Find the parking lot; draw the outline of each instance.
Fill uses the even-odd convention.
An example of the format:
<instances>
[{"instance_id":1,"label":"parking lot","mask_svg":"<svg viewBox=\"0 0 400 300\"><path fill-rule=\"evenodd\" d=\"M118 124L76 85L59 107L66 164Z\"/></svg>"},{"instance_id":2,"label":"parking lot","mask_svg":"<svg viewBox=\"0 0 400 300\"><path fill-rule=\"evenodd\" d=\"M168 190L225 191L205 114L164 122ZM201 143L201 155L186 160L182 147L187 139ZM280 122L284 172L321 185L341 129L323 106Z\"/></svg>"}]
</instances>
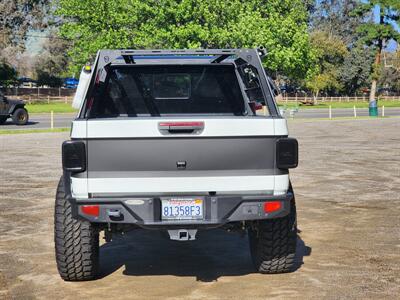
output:
<instances>
[{"instance_id":1,"label":"parking lot","mask_svg":"<svg viewBox=\"0 0 400 300\"><path fill-rule=\"evenodd\" d=\"M291 173L298 209L298 246L296 271L288 274L264 275L254 273L250 259L247 237L217 230L199 233L198 240L191 242L171 242L155 231L147 232L137 230L100 246L101 278L92 282L70 283L63 282L58 275L54 258L53 233L53 210L55 190L61 171L61 142L68 138L68 133L44 133L9 135L0 135L0 299L107 299L268 299L398 299L400 291L400 120L396 118L363 120L296 120L289 122L291 136L298 137L300 149L300 166Z\"/></svg>"}]
</instances>

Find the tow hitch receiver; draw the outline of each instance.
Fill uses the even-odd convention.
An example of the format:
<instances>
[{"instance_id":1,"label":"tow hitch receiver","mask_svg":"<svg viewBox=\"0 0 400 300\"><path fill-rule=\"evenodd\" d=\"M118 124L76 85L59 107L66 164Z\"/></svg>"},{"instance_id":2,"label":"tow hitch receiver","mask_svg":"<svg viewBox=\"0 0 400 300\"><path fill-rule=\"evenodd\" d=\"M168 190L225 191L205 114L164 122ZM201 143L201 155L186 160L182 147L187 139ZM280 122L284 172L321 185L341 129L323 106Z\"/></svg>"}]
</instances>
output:
<instances>
[{"instance_id":1,"label":"tow hitch receiver","mask_svg":"<svg viewBox=\"0 0 400 300\"><path fill-rule=\"evenodd\" d=\"M195 240L196 236L197 230L192 229L190 230L182 229L179 229L175 230L168 230L168 233L171 240L183 241L194 240Z\"/></svg>"}]
</instances>

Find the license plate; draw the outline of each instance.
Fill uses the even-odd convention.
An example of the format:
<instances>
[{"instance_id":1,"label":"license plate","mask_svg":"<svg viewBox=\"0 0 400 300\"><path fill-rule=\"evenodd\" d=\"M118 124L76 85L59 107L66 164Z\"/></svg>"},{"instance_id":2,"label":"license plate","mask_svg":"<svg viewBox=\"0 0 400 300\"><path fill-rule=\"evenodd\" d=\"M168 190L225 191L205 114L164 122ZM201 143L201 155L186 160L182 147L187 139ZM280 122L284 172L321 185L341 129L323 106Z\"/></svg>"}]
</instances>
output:
<instances>
[{"instance_id":1,"label":"license plate","mask_svg":"<svg viewBox=\"0 0 400 300\"><path fill-rule=\"evenodd\" d=\"M161 211L162 219L167 220L192 220L203 219L203 206L204 200L201 198L171 198L169 199L161 199L162 207Z\"/></svg>"}]
</instances>

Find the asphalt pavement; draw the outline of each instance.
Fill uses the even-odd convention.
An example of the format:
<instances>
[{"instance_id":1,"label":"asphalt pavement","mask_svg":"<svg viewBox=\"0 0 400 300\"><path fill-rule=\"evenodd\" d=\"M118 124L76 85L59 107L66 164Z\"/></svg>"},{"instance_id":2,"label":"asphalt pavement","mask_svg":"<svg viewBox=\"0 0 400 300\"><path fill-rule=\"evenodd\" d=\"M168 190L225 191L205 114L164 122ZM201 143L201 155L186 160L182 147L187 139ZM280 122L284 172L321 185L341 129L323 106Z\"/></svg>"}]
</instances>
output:
<instances>
[{"instance_id":1,"label":"asphalt pavement","mask_svg":"<svg viewBox=\"0 0 400 300\"><path fill-rule=\"evenodd\" d=\"M11 119L9 119L2 125L0 125L0 130L3 129L9 130L10 129L20 130L21 129L47 129L51 127L51 118L50 113L42 113L38 114L30 114L28 124L23 126L18 126L14 125ZM70 127L72 121L75 117L77 113L62 113L58 114L54 114L54 128L63 128Z\"/></svg>"},{"instance_id":2,"label":"asphalt pavement","mask_svg":"<svg viewBox=\"0 0 400 300\"><path fill-rule=\"evenodd\" d=\"M10 119L4 124L0 125L0 129L13 129L17 130L22 129L47 129L51 127L51 121L50 114L43 113L41 114L31 114L27 125L23 126L15 126ZM306 119L325 118L329 118L329 109L299 109L297 112L291 109L287 109L284 114L285 117L289 119ZM74 113L62 113L58 114L54 114L54 128L64 128L69 127L76 114ZM332 118L349 117L354 117L354 112L352 108L348 108L346 109L332 109ZM400 116L400 108L385 108L384 116ZM364 116L368 116L368 109L363 109L359 108L356 111L358 117ZM382 110L379 108L379 116L382 116Z\"/></svg>"}]
</instances>

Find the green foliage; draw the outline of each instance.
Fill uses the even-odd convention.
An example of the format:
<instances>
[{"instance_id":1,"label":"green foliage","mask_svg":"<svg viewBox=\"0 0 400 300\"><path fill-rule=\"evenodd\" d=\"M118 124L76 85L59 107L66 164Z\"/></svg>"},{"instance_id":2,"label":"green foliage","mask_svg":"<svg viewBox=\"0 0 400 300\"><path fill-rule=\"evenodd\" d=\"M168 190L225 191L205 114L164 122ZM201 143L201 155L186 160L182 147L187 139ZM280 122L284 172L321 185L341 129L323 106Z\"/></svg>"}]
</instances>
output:
<instances>
[{"instance_id":1,"label":"green foliage","mask_svg":"<svg viewBox=\"0 0 400 300\"><path fill-rule=\"evenodd\" d=\"M16 82L17 78L17 73L15 69L4 61L0 62L0 86L2 86L6 87Z\"/></svg>"},{"instance_id":2,"label":"green foliage","mask_svg":"<svg viewBox=\"0 0 400 300\"><path fill-rule=\"evenodd\" d=\"M367 0L359 3L358 7L354 10L353 15L356 15L364 17L371 15L375 7L379 7L379 22L375 23L371 21L363 23L358 26L358 30L362 37L363 42L368 45L376 45L380 41L387 41L391 39L398 41L400 40L400 33L395 29L394 25L395 21L400 26L400 1L396 0Z\"/></svg>"},{"instance_id":3,"label":"green foliage","mask_svg":"<svg viewBox=\"0 0 400 300\"><path fill-rule=\"evenodd\" d=\"M371 80L375 80L383 76L390 78L395 78L395 72L391 72L374 65L374 55L381 52L386 42L391 39L398 39L399 34L393 24L399 20L399 14L400 0L372 0L368 1L352 0L322 0L317 2L315 10L312 15L310 23L311 28L312 44L317 54L318 64L321 70L310 80L306 81L306 86L315 94L322 90L335 94L339 92L349 95L356 94L361 88L371 84ZM332 51L336 52L336 48L340 50L337 56L338 60L332 60ZM387 79L384 86L394 86L396 82ZM344 45L347 49L347 54L343 52ZM379 6L379 14L374 17ZM331 36L336 37L329 42ZM323 34L317 32L325 32L325 38ZM335 44L342 44L339 48ZM373 21L379 19L378 23ZM381 80L382 85L385 80Z\"/></svg>"},{"instance_id":4,"label":"green foliage","mask_svg":"<svg viewBox=\"0 0 400 300\"><path fill-rule=\"evenodd\" d=\"M359 0L319 0L317 2L315 10L311 16L310 25L313 31L322 31L330 33L341 38L348 47L352 45L359 39L359 33L357 33L357 28L362 20L362 16L357 16L351 13L357 6Z\"/></svg>"},{"instance_id":5,"label":"green foliage","mask_svg":"<svg viewBox=\"0 0 400 300\"><path fill-rule=\"evenodd\" d=\"M310 89L316 97L322 91L331 91L335 93L339 92L343 88L339 80L339 72L338 65L342 64L348 52L347 48L343 41L338 37L323 31L317 31L312 33L311 38L311 44L314 50L319 70L315 75L306 80L306 87Z\"/></svg>"},{"instance_id":6,"label":"green foliage","mask_svg":"<svg viewBox=\"0 0 400 300\"><path fill-rule=\"evenodd\" d=\"M244 1L238 0L227 1L213 0L184 0L180 1L166 0L92 0L88 1L72 0L60 0L57 12L65 21L61 29L61 36L74 40L74 46L69 53L72 60L71 68L78 71L82 65L93 58L98 49L132 48L136 49L147 48L225 48L256 47L262 45L267 48L268 54L264 65L271 71L283 73L292 77L304 77L313 70L313 53L310 48L307 30L308 15L305 4L300 0L273 0L269 1L255 0Z\"/></svg>"},{"instance_id":7,"label":"green foliage","mask_svg":"<svg viewBox=\"0 0 400 300\"><path fill-rule=\"evenodd\" d=\"M371 75L372 69L372 64L374 60L374 54L370 48L364 47L362 45L358 45L350 50L349 55L346 56L343 63L339 68L339 81L343 84L344 88L345 94L352 95L358 91L363 87L365 87L370 84Z\"/></svg>"},{"instance_id":8,"label":"green foliage","mask_svg":"<svg viewBox=\"0 0 400 300\"><path fill-rule=\"evenodd\" d=\"M376 92L377 82L381 74L381 70L380 59L384 45L388 41L392 39L396 41L400 41L400 33L395 28L394 23L400 24L399 22L400 18L400 0L367 0L360 2L358 7L353 13L364 17L366 17L372 14L372 16L374 11L378 10L378 22L369 21L362 24L357 28L362 37L361 41L368 46L376 46L376 59L372 66L372 77L370 93L370 102L375 101L376 97Z\"/></svg>"},{"instance_id":9,"label":"green foliage","mask_svg":"<svg viewBox=\"0 0 400 300\"><path fill-rule=\"evenodd\" d=\"M60 87L61 87L62 83L62 79L49 73L45 71L38 71L37 74L37 82L38 86Z\"/></svg>"}]
</instances>

